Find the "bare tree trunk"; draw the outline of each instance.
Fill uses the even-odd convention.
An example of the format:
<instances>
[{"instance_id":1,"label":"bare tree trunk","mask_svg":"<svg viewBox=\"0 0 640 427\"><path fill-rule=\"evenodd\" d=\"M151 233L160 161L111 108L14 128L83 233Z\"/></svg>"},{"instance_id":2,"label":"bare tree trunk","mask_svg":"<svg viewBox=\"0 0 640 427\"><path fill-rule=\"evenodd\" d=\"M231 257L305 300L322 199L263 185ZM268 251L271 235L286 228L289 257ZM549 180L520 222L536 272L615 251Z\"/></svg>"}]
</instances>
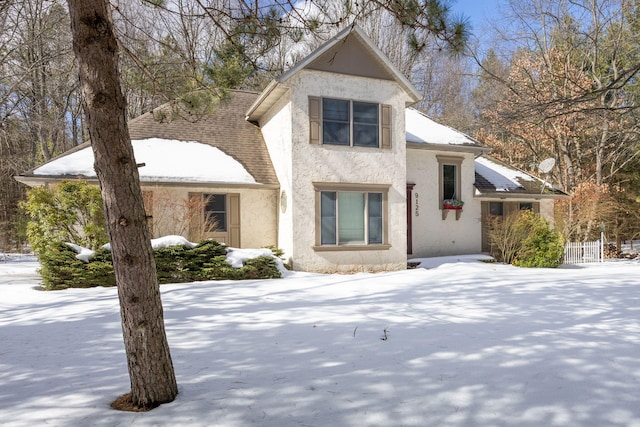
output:
<instances>
[{"instance_id":1,"label":"bare tree trunk","mask_svg":"<svg viewBox=\"0 0 640 427\"><path fill-rule=\"evenodd\" d=\"M148 409L175 399L178 391L164 327L163 313L153 254L146 222L139 177L126 121L126 103L121 90L117 62L117 44L108 0L68 0L74 52L78 61L85 113L95 158L95 169L101 185L120 303L123 333L131 385L131 395L122 396L127 402L140 409Z\"/></svg>"}]
</instances>

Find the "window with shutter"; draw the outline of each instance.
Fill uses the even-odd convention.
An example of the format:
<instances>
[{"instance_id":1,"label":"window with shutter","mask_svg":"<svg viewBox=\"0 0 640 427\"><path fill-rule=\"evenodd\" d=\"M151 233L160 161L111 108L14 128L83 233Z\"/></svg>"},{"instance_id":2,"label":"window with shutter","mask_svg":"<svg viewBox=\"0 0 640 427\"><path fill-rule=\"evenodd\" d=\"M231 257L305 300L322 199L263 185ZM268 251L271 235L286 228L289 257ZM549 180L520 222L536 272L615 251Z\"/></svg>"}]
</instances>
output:
<instances>
[{"instance_id":1,"label":"window with shutter","mask_svg":"<svg viewBox=\"0 0 640 427\"><path fill-rule=\"evenodd\" d=\"M392 137L391 130L392 115L391 106L374 103L328 98L315 97L309 96L309 103L309 143L314 144L366 147L390 149Z\"/></svg>"}]
</instances>

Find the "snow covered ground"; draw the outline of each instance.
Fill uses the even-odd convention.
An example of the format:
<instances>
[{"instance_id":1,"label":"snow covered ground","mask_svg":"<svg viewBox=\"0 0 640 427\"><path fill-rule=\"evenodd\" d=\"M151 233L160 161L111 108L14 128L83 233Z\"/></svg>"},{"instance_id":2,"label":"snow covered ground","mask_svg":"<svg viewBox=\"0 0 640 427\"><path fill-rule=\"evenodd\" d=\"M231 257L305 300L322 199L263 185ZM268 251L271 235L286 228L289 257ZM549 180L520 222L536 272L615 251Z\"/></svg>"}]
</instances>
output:
<instances>
[{"instance_id":1,"label":"snow covered ground","mask_svg":"<svg viewBox=\"0 0 640 427\"><path fill-rule=\"evenodd\" d=\"M318 426L621 426L640 426L640 262L615 262L558 269L519 269L511 266L473 262L428 263L431 268L380 274L322 275L295 273L279 280L162 285L168 336L180 390L177 400L146 413L122 413L109 408L110 401L130 390L119 321L116 288L102 288L39 292L34 260L11 259L0 262L0 423L4 426Z\"/></svg>"}]
</instances>

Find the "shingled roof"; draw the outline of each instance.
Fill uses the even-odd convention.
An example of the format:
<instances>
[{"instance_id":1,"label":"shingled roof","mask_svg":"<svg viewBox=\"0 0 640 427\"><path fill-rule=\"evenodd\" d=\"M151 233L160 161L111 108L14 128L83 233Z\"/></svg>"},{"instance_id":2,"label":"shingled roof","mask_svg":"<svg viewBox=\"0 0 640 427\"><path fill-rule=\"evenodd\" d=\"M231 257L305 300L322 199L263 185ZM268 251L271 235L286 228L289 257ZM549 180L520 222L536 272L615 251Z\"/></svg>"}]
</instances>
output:
<instances>
[{"instance_id":1,"label":"shingled roof","mask_svg":"<svg viewBox=\"0 0 640 427\"><path fill-rule=\"evenodd\" d=\"M234 90L229 90L217 106L205 114L196 115L179 108L173 108L167 104L133 119L128 122L129 131L132 141L146 140L152 142L157 141L159 151L163 149L162 142L175 141L196 142L214 147L239 162L258 184L278 187L279 183L272 164L260 129L255 125L245 120L245 113L249 107L258 97L258 93ZM77 177L77 173L60 171L53 175L43 174L40 170L56 169L44 167L90 146L88 141L55 158L46 164L20 175L17 179L26 178L52 178L61 179ZM212 163L211 168L217 168Z\"/></svg>"},{"instance_id":2,"label":"shingled roof","mask_svg":"<svg viewBox=\"0 0 640 427\"><path fill-rule=\"evenodd\" d=\"M548 196L549 197L567 197L567 194L545 181L530 174L512 167L490 156L486 155L475 159L475 187L479 195L486 196L498 197L511 196L530 196L534 195L538 197Z\"/></svg>"},{"instance_id":3,"label":"shingled roof","mask_svg":"<svg viewBox=\"0 0 640 427\"><path fill-rule=\"evenodd\" d=\"M258 183L269 185L279 185L278 181L260 129L255 125L245 120L245 113L259 95L255 92L228 90L227 95L213 111L206 115L192 119L181 117L169 120L158 121L157 114L147 113L129 121L129 130L131 139L138 139L157 138L190 141L196 141L216 147L242 164Z\"/></svg>"}]
</instances>

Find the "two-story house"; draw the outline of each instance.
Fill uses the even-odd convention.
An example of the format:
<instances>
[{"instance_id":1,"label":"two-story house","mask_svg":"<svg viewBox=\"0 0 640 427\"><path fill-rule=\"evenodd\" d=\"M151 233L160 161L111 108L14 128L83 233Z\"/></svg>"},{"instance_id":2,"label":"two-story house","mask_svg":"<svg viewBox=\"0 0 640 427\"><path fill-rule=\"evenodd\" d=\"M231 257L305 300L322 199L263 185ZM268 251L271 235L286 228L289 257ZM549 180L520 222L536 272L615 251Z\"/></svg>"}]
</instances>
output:
<instances>
[{"instance_id":1,"label":"two-story house","mask_svg":"<svg viewBox=\"0 0 640 427\"><path fill-rule=\"evenodd\" d=\"M357 26L349 26L281 76L260 93L230 91L213 112L195 120L185 117L167 119L161 108L130 121L129 127L137 162L146 164L139 171L153 235L180 234L192 239L202 236L202 222L213 217L216 227L204 234L236 247L278 246L291 259L294 269L320 272L393 270L406 268L407 258L480 252L483 248L483 218L490 214L505 214L510 209L532 209L552 217L554 199L565 195L534 177L486 157L488 149L462 133L437 123L409 106L420 100L419 92ZM47 163L15 178L32 186L73 178L96 181L90 146L86 143ZM443 200L464 201L464 207L446 207Z\"/></svg>"}]
</instances>

